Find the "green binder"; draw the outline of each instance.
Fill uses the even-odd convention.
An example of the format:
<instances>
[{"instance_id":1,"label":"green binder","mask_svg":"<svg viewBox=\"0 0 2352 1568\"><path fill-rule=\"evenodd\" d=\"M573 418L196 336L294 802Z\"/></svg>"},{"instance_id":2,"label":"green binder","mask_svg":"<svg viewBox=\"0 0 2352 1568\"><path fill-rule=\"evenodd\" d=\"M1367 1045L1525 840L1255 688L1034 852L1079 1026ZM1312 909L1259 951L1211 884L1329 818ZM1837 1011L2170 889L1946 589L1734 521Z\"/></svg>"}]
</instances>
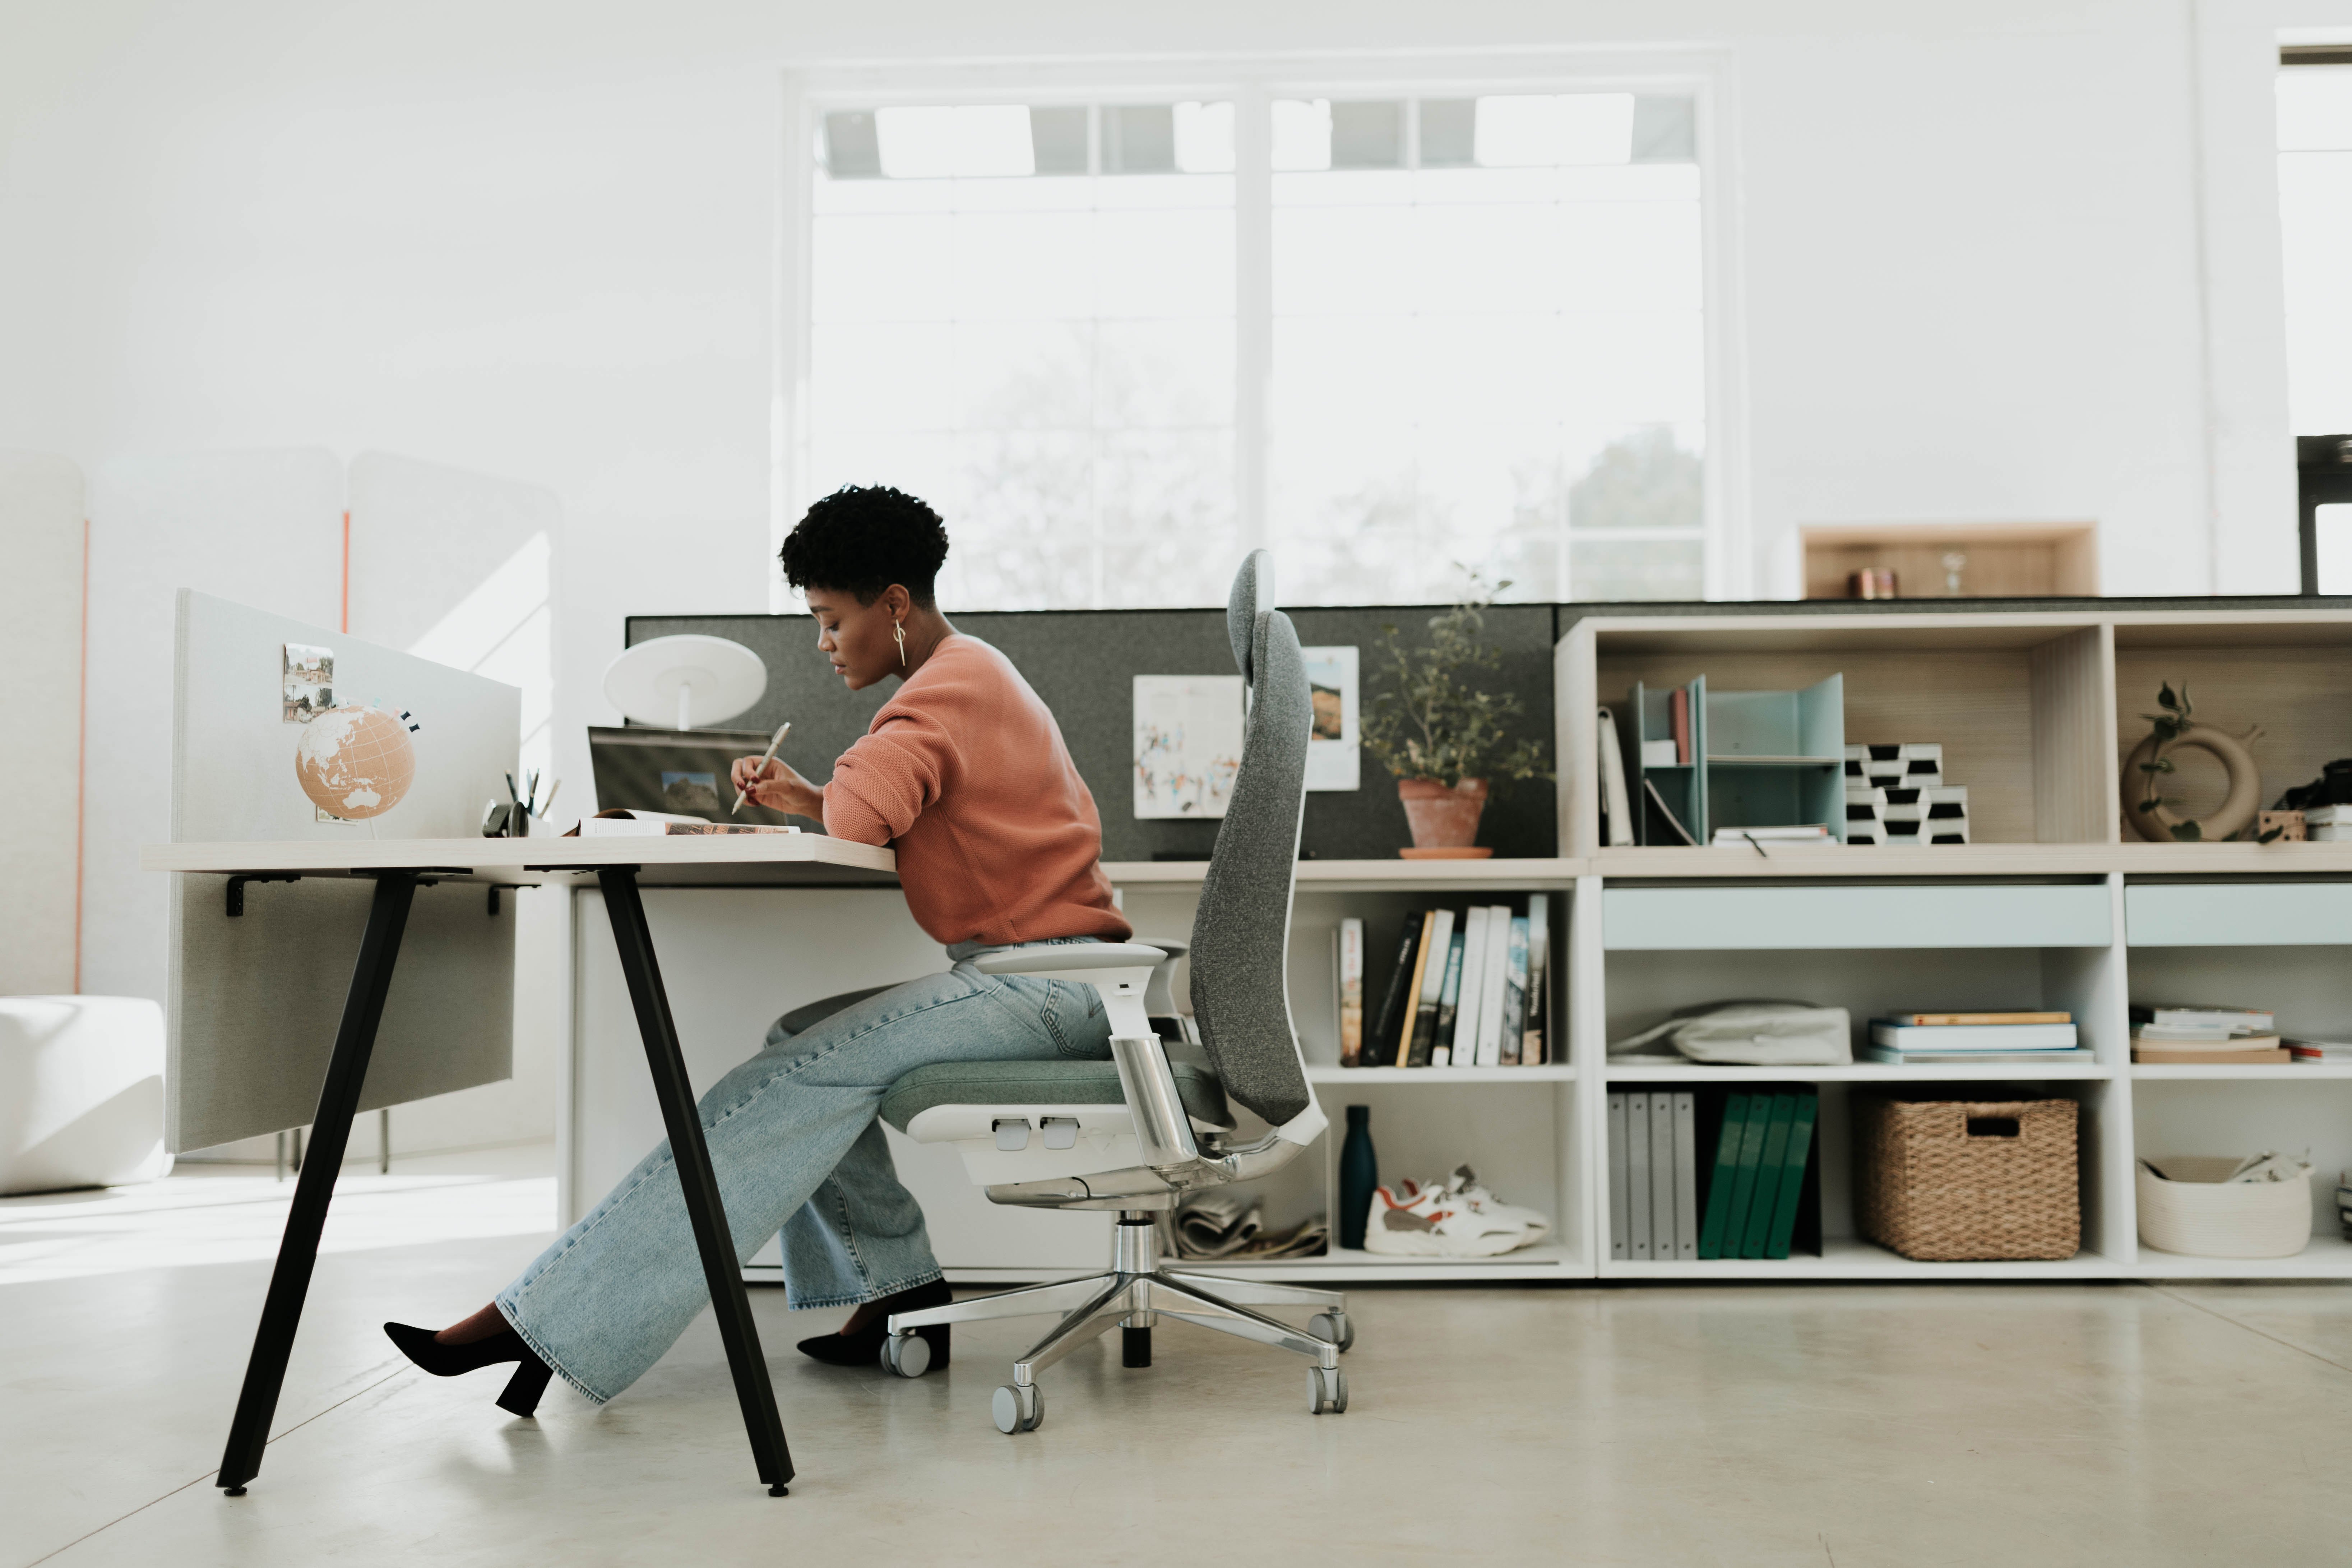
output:
<instances>
[{"instance_id":1,"label":"green binder","mask_svg":"<svg viewBox=\"0 0 2352 1568\"><path fill-rule=\"evenodd\" d=\"M1763 1258L1777 1208L1780 1176L1797 1095L1783 1091L1771 1096L1767 1130L1759 1159L1754 1193L1746 1219L1739 1257L1752 1259Z\"/></svg>"},{"instance_id":2,"label":"green binder","mask_svg":"<svg viewBox=\"0 0 2352 1568\"><path fill-rule=\"evenodd\" d=\"M1786 1259L1790 1255L1804 1181L1809 1149L1818 1112L1818 1093L1811 1090L1797 1094L1787 1139L1776 1207L1764 1255L1769 1259Z\"/></svg>"},{"instance_id":3,"label":"green binder","mask_svg":"<svg viewBox=\"0 0 2352 1568\"><path fill-rule=\"evenodd\" d=\"M1766 1093L1752 1093L1749 1097L1723 1237L1721 1257L1738 1258L1754 1194L1768 1124L1769 1110L1772 1097Z\"/></svg>"},{"instance_id":4,"label":"green binder","mask_svg":"<svg viewBox=\"0 0 2352 1568\"><path fill-rule=\"evenodd\" d=\"M1733 1092L1726 1100L1696 1255L1699 1259L1719 1259L1732 1199L1750 1096L1743 1092Z\"/></svg>"}]
</instances>

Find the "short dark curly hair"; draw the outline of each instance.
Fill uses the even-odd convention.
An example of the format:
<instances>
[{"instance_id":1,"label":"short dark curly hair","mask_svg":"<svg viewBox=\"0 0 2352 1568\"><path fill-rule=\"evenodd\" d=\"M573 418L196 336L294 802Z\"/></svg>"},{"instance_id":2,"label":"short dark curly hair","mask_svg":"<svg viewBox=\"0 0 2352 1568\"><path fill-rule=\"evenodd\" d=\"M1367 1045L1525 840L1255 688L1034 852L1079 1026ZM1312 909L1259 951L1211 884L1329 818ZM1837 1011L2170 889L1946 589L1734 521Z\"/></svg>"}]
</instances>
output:
<instances>
[{"instance_id":1,"label":"short dark curly hair","mask_svg":"<svg viewBox=\"0 0 2352 1568\"><path fill-rule=\"evenodd\" d=\"M935 604L934 583L950 550L947 533L940 516L923 500L893 488L846 486L815 502L787 536L779 556L786 582L795 588L833 589L853 593L862 604L869 605L893 584L903 584L916 603L928 607Z\"/></svg>"}]
</instances>

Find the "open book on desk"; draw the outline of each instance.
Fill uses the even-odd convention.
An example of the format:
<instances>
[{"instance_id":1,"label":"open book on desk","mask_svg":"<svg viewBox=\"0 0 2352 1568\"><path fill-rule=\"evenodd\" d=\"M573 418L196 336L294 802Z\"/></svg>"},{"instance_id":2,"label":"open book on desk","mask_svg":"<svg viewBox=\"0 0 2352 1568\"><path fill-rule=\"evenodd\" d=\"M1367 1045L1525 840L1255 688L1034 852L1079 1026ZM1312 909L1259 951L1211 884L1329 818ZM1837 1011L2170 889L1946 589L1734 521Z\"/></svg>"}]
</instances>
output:
<instances>
[{"instance_id":1,"label":"open book on desk","mask_svg":"<svg viewBox=\"0 0 2352 1568\"><path fill-rule=\"evenodd\" d=\"M793 835L802 832L799 827L711 822L700 817L644 810L611 809L583 819L572 836L591 837L670 837L755 835Z\"/></svg>"}]
</instances>

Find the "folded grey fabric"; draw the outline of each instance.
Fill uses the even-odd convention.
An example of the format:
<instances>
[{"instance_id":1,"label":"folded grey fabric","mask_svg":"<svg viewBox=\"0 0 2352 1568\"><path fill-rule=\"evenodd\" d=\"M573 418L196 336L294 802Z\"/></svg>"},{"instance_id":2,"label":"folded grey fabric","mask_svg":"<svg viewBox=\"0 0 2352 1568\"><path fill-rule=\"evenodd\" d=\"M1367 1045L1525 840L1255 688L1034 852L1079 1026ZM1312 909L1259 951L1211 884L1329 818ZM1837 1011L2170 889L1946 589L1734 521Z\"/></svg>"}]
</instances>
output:
<instances>
[{"instance_id":1,"label":"folded grey fabric","mask_svg":"<svg viewBox=\"0 0 2352 1568\"><path fill-rule=\"evenodd\" d=\"M1683 1009L1654 1027L1607 1047L1612 1060L1685 1060L1731 1065L1799 1066L1843 1065L1853 1061L1850 1016L1845 1009L1798 1002L1757 1000L1723 1002Z\"/></svg>"}]
</instances>

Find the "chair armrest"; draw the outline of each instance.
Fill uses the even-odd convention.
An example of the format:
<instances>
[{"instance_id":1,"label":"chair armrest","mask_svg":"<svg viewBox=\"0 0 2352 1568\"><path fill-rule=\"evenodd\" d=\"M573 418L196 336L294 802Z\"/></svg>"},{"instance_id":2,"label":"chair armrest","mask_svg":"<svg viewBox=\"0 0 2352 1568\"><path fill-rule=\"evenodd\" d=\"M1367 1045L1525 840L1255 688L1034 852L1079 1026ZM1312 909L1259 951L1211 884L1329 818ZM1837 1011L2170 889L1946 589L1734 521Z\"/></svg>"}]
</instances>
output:
<instances>
[{"instance_id":1,"label":"chair armrest","mask_svg":"<svg viewBox=\"0 0 2352 1568\"><path fill-rule=\"evenodd\" d=\"M972 961L975 968L991 974L1045 974L1060 976L1085 971L1158 966L1168 955L1161 948L1132 943L1073 943L1023 947L982 954Z\"/></svg>"}]
</instances>

